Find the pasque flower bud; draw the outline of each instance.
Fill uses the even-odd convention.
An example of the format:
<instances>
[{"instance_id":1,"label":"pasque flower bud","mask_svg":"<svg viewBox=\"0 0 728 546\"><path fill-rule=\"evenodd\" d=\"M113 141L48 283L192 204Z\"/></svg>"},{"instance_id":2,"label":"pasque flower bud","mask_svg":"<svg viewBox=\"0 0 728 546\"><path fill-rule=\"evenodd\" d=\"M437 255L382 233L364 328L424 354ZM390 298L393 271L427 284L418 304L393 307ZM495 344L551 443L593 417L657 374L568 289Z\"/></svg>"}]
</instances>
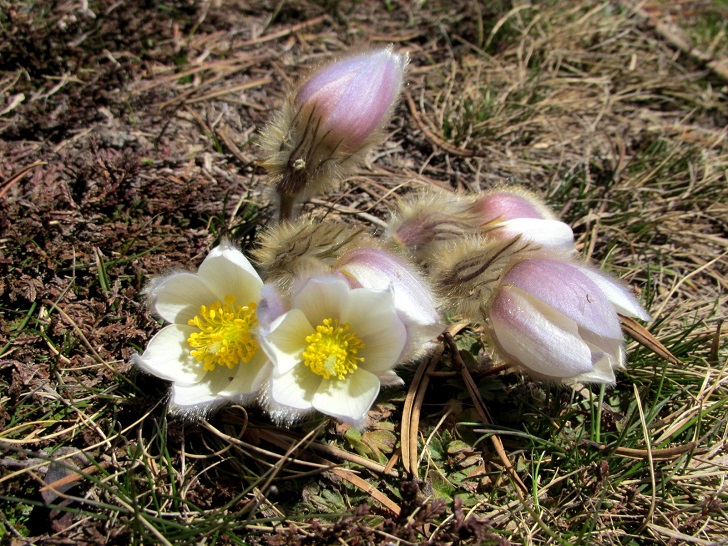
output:
<instances>
[{"instance_id":1,"label":"pasque flower bud","mask_svg":"<svg viewBox=\"0 0 728 546\"><path fill-rule=\"evenodd\" d=\"M389 251L377 247L370 244L351 249L341 255L334 265L334 274L344 279L351 288L388 289L392 291L396 310L407 329L409 342L405 347L401 360L405 361L415 358L429 349L428 343L440 334L444 329L444 324L440 318L432 291L422 275L417 271L414 265Z\"/></svg>"},{"instance_id":2,"label":"pasque flower bud","mask_svg":"<svg viewBox=\"0 0 728 546\"><path fill-rule=\"evenodd\" d=\"M473 232L477 221L475 215L469 212L470 201L464 194L437 189L429 188L401 202L388 227L388 237L397 245L408 249L424 261L432 246L441 242L454 240Z\"/></svg>"},{"instance_id":3,"label":"pasque flower bud","mask_svg":"<svg viewBox=\"0 0 728 546\"><path fill-rule=\"evenodd\" d=\"M573 382L615 383L614 371L624 367L625 359L624 342L617 311L644 320L650 320L650 316L628 291L602 273L570 261L537 254L530 254L507 269L487 311L492 339L505 360L540 378Z\"/></svg>"},{"instance_id":4,"label":"pasque flower bud","mask_svg":"<svg viewBox=\"0 0 728 546\"><path fill-rule=\"evenodd\" d=\"M389 224L388 235L395 244L405 247L415 254L419 260L425 263L441 260L442 253L455 242L470 237L483 237L491 241L505 241L518 237L522 243L530 243L535 247L546 247L575 252L573 232L568 225L560 221L544 202L534 194L520 187L509 187L496 189L471 195L434 189L428 189L403 202Z\"/></svg>"},{"instance_id":5,"label":"pasque flower bud","mask_svg":"<svg viewBox=\"0 0 728 546\"><path fill-rule=\"evenodd\" d=\"M489 236L504 239L520 236L523 241L527 241L544 247L559 248L569 251L575 251L573 232L568 225L558 220L556 216L542 200L532 193L520 188L500 188L475 196L469 211L477 218L482 232L487 232Z\"/></svg>"},{"instance_id":6,"label":"pasque flower bud","mask_svg":"<svg viewBox=\"0 0 728 546\"><path fill-rule=\"evenodd\" d=\"M302 217L293 222L282 222L268 228L260 238L260 245L253 253L256 262L269 281L274 281L286 288L290 288L294 276L306 274L329 272L334 262L342 252L369 239L363 228L337 221L324 221Z\"/></svg>"},{"instance_id":7,"label":"pasque flower bud","mask_svg":"<svg viewBox=\"0 0 728 546\"><path fill-rule=\"evenodd\" d=\"M367 149L380 139L380 130L388 120L401 88L408 56L395 54L391 48L362 53L334 62L313 73L288 100L283 111L261 136L265 157L261 163L269 172L281 203L281 218L289 218L293 215L293 204L311 196L345 175L346 169L354 165Z\"/></svg>"}]
</instances>

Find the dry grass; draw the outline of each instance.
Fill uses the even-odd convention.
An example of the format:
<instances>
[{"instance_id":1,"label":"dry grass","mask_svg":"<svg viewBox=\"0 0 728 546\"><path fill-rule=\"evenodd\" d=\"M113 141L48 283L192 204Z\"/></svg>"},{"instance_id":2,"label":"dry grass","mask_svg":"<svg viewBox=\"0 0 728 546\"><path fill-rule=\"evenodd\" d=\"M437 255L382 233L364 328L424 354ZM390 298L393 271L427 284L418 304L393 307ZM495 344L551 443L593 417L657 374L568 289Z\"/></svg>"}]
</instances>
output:
<instances>
[{"instance_id":1,"label":"dry grass","mask_svg":"<svg viewBox=\"0 0 728 546\"><path fill-rule=\"evenodd\" d=\"M144 2L70 1L44 5L0 1L0 454L0 540L12 543L167 543L310 544L423 543L714 544L728 536L725 487L728 386L728 350L721 324L728 315L725 296L728 285L728 84L710 63L726 60L725 25L712 19L725 5L698 1L684 12L654 2L634 7L622 2L472 3L359 3L169 2L150 9ZM633 342L629 347L630 367L612 391L556 389L492 370L477 331L462 325L452 345L404 374L422 388L387 391L373 412L370 430L361 435L326 421L314 421L292 431L275 429L256 408L228 408L201 424L167 419L163 402L165 384L137 376L127 363L159 327L145 311L140 292L148 278L174 268L195 266L215 241L227 235L249 249L271 214L253 140L288 87L307 66L357 45L390 43L412 55L405 100L399 105L388 141L376 150L366 168L323 199L305 206L304 213L337 217L378 230L399 196L426 184L475 190L498 184L523 183L543 194L575 229L581 251L635 287L656 319L649 330L676 358L672 362ZM679 50L675 31L711 55L709 60ZM657 28L666 17L684 28Z\"/></svg>"}]
</instances>

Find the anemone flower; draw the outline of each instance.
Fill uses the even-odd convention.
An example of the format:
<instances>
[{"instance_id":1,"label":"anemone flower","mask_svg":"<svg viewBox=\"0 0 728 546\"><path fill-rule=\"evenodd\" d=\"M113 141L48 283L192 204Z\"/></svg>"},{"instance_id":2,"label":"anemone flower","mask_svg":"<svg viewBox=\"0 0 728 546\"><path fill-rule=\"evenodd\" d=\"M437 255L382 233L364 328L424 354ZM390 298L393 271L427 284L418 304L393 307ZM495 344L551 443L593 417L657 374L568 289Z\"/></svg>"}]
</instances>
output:
<instances>
[{"instance_id":1,"label":"anemone flower","mask_svg":"<svg viewBox=\"0 0 728 546\"><path fill-rule=\"evenodd\" d=\"M407 343L407 331L396 310L391 290L352 289L341 279L329 276L308 278L293 292L290 310L274 320L267 331L260 336L261 344L274 366L265 400L272 418L279 423L291 423L314 409L356 427L362 427L367 414L378 394L381 385L402 384L401 380L393 371Z\"/></svg>"},{"instance_id":2,"label":"anemone flower","mask_svg":"<svg viewBox=\"0 0 728 546\"><path fill-rule=\"evenodd\" d=\"M135 358L136 363L143 371L172 382L169 404L173 412L191 416L201 415L214 408L230 401L245 402L252 400L269 375L271 368L269 360L260 348L256 337L257 323L256 308L261 296L262 280L244 255L229 244L225 243L212 250L200 266L196 274L184 272L175 273L153 282L148 292L150 309L169 323L152 338L143 354Z\"/></svg>"},{"instance_id":3,"label":"anemone flower","mask_svg":"<svg viewBox=\"0 0 728 546\"><path fill-rule=\"evenodd\" d=\"M390 48L364 52L337 60L314 71L286 101L284 108L261 134L262 158L261 165L271 174L271 181L280 199L280 219L292 219L294 205L331 187L362 159L367 150L382 139L382 130L388 121L401 90L408 56L397 54Z\"/></svg>"},{"instance_id":4,"label":"anemone flower","mask_svg":"<svg viewBox=\"0 0 728 546\"><path fill-rule=\"evenodd\" d=\"M624 342L617 311L645 320L651 320L647 313L627 290L603 274L566 260L537 256L520 260L506 272L490 307L489 318L493 340L504 358L536 376L545 379L615 384L615 370L623 368L625 363Z\"/></svg>"}]
</instances>

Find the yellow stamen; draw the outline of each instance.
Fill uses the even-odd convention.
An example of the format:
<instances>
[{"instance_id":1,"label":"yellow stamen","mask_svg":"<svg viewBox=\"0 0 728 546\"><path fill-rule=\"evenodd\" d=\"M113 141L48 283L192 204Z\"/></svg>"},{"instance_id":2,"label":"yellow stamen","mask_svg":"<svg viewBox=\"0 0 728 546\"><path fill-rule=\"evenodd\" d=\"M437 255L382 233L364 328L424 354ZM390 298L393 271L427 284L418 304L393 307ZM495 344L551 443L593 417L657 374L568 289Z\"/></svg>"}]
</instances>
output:
<instances>
[{"instance_id":1,"label":"yellow stamen","mask_svg":"<svg viewBox=\"0 0 728 546\"><path fill-rule=\"evenodd\" d=\"M192 348L191 355L204 365L204 370L213 371L217 366L222 365L232 369L242 361L246 363L252 359L259 347L250 330L257 326L256 303L252 302L245 306L236 305L234 296L226 296L224 306L219 300L209 307L202 305L200 309L200 313L187 323L191 326L196 326L201 331L190 334L187 341Z\"/></svg>"},{"instance_id":2,"label":"yellow stamen","mask_svg":"<svg viewBox=\"0 0 728 546\"><path fill-rule=\"evenodd\" d=\"M353 333L347 333L350 328L349 324L340 325L338 319L326 319L316 327L316 332L306 337L307 345L302 355L304 364L310 368L313 372L327 379L334 376L343 381L346 374L355 371L358 367L358 363L363 362L365 358L357 356L358 350L365 347L364 342Z\"/></svg>"}]
</instances>

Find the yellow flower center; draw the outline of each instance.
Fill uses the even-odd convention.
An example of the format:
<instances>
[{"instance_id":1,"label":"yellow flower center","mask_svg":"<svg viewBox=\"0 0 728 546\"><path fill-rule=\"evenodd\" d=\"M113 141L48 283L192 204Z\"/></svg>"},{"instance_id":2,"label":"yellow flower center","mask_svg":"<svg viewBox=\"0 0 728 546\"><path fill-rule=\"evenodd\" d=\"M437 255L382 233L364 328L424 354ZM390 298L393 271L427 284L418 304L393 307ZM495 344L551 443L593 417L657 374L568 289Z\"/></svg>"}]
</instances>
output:
<instances>
[{"instance_id":1,"label":"yellow flower center","mask_svg":"<svg viewBox=\"0 0 728 546\"><path fill-rule=\"evenodd\" d=\"M212 371L218 366L223 365L232 370L241 361L248 363L260 347L251 333L251 329L257 325L257 318L255 312L257 305L252 301L247 306L236 305L234 296L225 296L225 305L218 301L209 307L202 305L199 314L192 319L188 321L188 325L197 327L201 331L190 334L187 341L192 348L191 355L203 364L206 371Z\"/></svg>"},{"instance_id":2,"label":"yellow flower center","mask_svg":"<svg viewBox=\"0 0 728 546\"><path fill-rule=\"evenodd\" d=\"M358 367L358 363L363 362L365 358L357 356L358 350L365 347L364 342L353 333L349 333L350 324L340 325L338 319L323 319L322 324L318 325L315 332L306 337L306 347L302 355L304 364L310 368L313 372L327 379L334 376L343 381L346 374L355 371Z\"/></svg>"}]
</instances>

